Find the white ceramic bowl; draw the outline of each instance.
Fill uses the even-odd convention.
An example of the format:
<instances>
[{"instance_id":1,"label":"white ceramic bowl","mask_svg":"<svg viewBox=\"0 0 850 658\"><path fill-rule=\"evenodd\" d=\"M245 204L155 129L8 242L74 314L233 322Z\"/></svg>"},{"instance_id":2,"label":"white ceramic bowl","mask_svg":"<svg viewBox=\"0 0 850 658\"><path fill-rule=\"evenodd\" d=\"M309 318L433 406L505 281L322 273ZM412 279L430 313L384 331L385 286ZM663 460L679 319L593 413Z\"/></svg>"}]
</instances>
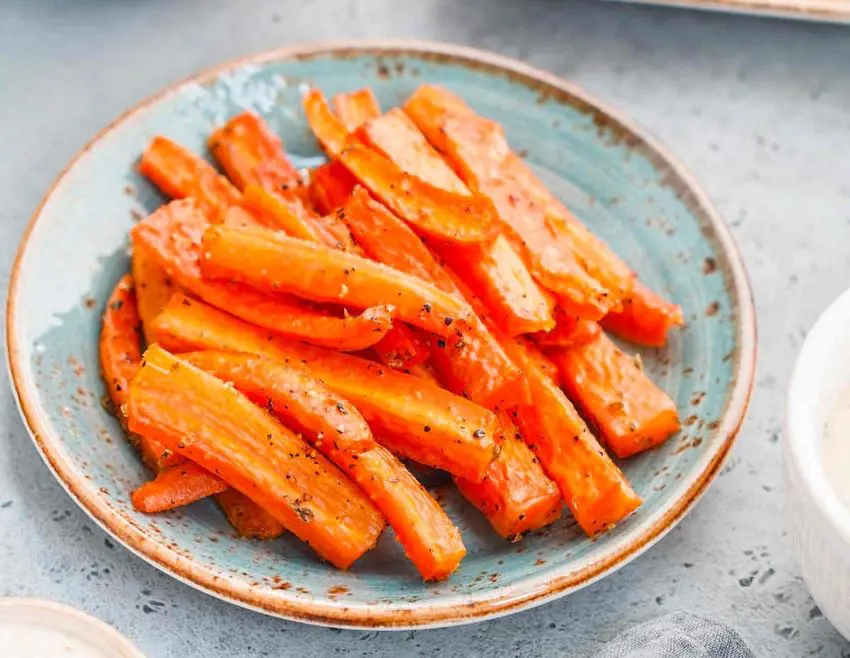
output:
<instances>
[{"instance_id":1,"label":"white ceramic bowl","mask_svg":"<svg viewBox=\"0 0 850 658\"><path fill-rule=\"evenodd\" d=\"M850 510L840 502L837 495L826 480L821 453L822 440L826 419L841 392L850 385L850 289L823 313L809 334L799 356L792 376L787 403L787 429L784 441L784 452L790 513L795 547L801 566L803 577L814 599L825 615L844 637L850 640ZM847 464L847 477L850 477L850 464Z\"/></svg>"}]
</instances>

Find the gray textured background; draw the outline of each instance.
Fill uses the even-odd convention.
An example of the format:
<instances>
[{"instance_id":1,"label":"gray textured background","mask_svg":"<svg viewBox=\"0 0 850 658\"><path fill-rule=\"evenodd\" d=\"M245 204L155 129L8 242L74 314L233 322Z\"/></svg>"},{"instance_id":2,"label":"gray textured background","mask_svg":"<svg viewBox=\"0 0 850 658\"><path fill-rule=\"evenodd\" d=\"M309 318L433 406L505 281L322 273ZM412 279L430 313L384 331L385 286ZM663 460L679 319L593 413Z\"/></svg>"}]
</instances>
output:
<instances>
[{"instance_id":1,"label":"gray textured background","mask_svg":"<svg viewBox=\"0 0 850 658\"><path fill-rule=\"evenodd\" d=\"M112 543L78 510L43 466L21 424L10 395L3 389L0 415L0 595L37 595L71 603L104 618L133 639L150 657L263 655L492 656L583 655L628 625L680 607L736 625L760 656L850 657L850 646L826 623L806 591L792 557L783 510L779 440L786 384L795 354L816 316L850 281L850 28L575 0L300 2L143 0L0 0L0 282L5 290L14 249L30 213L61 168L92 134L128 107L167 84L223 60L299 41L352 37L416 37L456 42L496 50L567 77L619 108L668 145L696 175L731 225L748 264L758 305L761 353L756 395L747 424L725 470L693 513L653 550L619 572L569 598L498 621L441 631L385 633L335 631L278 621L219 602L174 581Z\"/></svg>"}]
</instances>

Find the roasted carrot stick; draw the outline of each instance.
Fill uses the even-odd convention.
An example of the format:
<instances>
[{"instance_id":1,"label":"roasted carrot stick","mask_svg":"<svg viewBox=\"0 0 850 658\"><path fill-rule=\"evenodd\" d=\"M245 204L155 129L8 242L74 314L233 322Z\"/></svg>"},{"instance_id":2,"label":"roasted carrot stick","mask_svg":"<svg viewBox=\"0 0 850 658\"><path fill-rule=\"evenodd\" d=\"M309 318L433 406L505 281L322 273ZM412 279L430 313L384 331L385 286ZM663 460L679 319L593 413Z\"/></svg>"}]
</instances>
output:
<instances>
[{"instance_id":1,"label":"roasted carrot stick","mask_svg":"<svg viewBox=\"0 0 850 658\"><path fill-rule=\"evenodd\" d=\"M430 245L444 261L452 267L487 305L494 320L511 335L551 329L554 325L552 297L539 288L517 253L503 235L497 235L494 241L466 247L435 242ZM471 194L467 187L426 140L423 135L407 115L401 109L393 109L384 115L366 122L357 133L363 141L383 154L404 171L445 190L462 195Z\"/></svg>"},{"instance_id":2,"label":"roasted carrot stick","mask_svg":"<svg viewBox=\"0 0 850 658\"><path fill-rule=\"evenodd\" d=\"M255 184L269 189L278 190L283 186L296 188L300 183L300 178L295 168L285 156L280 139L272 132L261 118L249 111L232 118L222 126L213 131L208 140L208 148L237 188L244 190L248 184Z\"/></svg>"},{"instance_id":3,"label":"roasted carrot stick","mask_svg":"<svg viewBox=\"0 0 850 658\"><path fill-rule=\"evenodd\" d=\"M184 461L183 463L167 467L159 471L154 480L145 483L132 493L132 503L137 510L150 514L171 510L192 503L211 495L220 493L226 490L228 485L218 477L193 463Z\"/></svg>"},{"instance_id":4,"label":"roasted carrot stick","mask_svg":"<svg viewBox=\"0 0 850 658\"><path fill-rule=\"evenodd\" d=\"M319 380L300 370L259 355L214 351L201 351L181 355L183 359L225 381L233 382L238 389L256 403L280 417L287 425L309 434L320 448L326 441L344 451L356 454L372 448L375 444L370 428L357 410L344 399L334 394Z\"/></svg>"},{"instance_id":5,"label":"roasted carrot stick","mask_svg":"<svg viewBox=\"0 0 850 658\"><path fill-rule=\"evenodd\" d=\"M425 363L430 358L430 338L416 331L404 324L396 323L379 342L372 347L382 364L398 369L404 369Z\"/></svg>"},{"instance_id":6,"label":"roasted carrot stick","mask_svg":"<svg viewBox=\"0 0 850 658\"><path fill-rule=\"evenodd\" d=\"M260 356L217 352L198 352L182 355L185 360L232 384L251 399L262 404L287 423L294 422L327 457L355 481L390 522L410 559L417 565L426 581L445 578L454 570L465 552L458 530L437 503L397 459L383 447L375 445L368 427L354 406L331 393L318 381L302 372Z\"/></svg>"},{"instance_id":7,"label":"roasted carrot stick","mask_svg":"<svg viewBox=\"0 0 850 658\"><path fill-rule=\"evenodd\" d=\"M620 350L603 332L594 341L572 348L551 350L549 354L559 368L562 386L589 419L607 445L618 457L625 458L656 446L665 441L680 428L676 406L672 399L649 379L638 360Z\"/></svg>"},{"instance_id":8,"label":"roasted carrot stick","mask_svg":"<svg viewBox=\"0 0 850 658\"><path fill-rule=\"evenodd\" d=\"M170 448L219 476L277 518L284 526L310 545L319 555L339 568L347 568L359 557L374 546L384 526L382 515L345 475L307 444L232 387L154 345L146 351L143 365L132 382L129 406L129 421L131 430L156 438Z\"/></svg>"},{"instance_id":9,"label":"roasted carrot stick","mask_svg":"<svg viewBox=\"0 0 850 658\"><path fill-rule=\"evenodd\" d=\"M334 110L348 132L352 132L368 120L380 115L380 107L371 89L367 87L351 92L338 94L333 98Z\"/></svg>"},{"instance_id":10,"label":"roasted carrot stick","mask_svg":"<svg viewBox=\"0 0 850 658\"><path fill-rule=\"evenodd\" d=\"M269 540L279 537L285 530L282 524L272 515L257 505L242 493L233 488L229 488L223 492L217 495L216 499L239 536L246 538L262 540Z\"/></svg>"},{"instance_id":11,"label":"roasted carrot stick","mask_svg":"<svg viewBox=\"0 0 850 658\"><path fill-rule=\"evenodd\" d=\"M526 444L506 412L501 412L500 419L504 435L500 453L491 465L486 477L478 484L457 478L455 482L463 495L484 514L498 534L504 538L515 541L528 531L538 529L550 524L560 515L562 504L560 493L554 483L546 476L535 455Z\"/></svg>"},{"instance_id":12,"label":"roasted carrot stick","mask_svg":"<svg viewBox=\"0 0 850 658\"><path fill-rule=\"evenodd\" d=\"M559 309L556 313L557 324L551 331L533 333L534 340L543 347L567 347L584 344L593 340L602 331L598 323L581 319Z\"/></svg>"},{"instance_id":13,"label":"roasted carrot stick","mask_svg":"<svg viewBox=\"0 0 850 658\"><path fill-rule=\"evenodd\" d=\"M224 282L207 281L202 277L199 262L202 236L208 224L204 215L192 199L167 204L136 225L130 233L134 244L146 250L172 278L182 288L214 305L251 322L278 332L328 347L345 350L362 350L372 346L382 338L393 324L388 307L369 309L357 317L337 318L313 308L293 297L265 295L245 286Z\"/></svg>"},{"instance_id":14,"label":"roasted carrot stick","mask_svg":"<svg viewBox=\"0 0 850 658\"><path fill-rule=\"evenodd\" d=\"M517 406L512 413L526 442L537 457L549 477L558 485L564 500L582 529L591 536L608 529L625 518L640 505L640 500L619 468L614 464L594 437L565 395L537 365L533 357L528 356L520 343L514 341L505 345L511 356L523 369L527 376L532 396L532 405Z\"/></svg>"},{"instance_id":15,"label":"roasted carrot stick","mask_svg":"<svg viewBox=\"0 0 850 658\"><path fill-rule=\"evenodd\" d=\"M600 241L593 236L576 220L567 211L544 187L520 158L511 152L500 126L476 115L460 99L437 87L425 85L418 89L403 108L427 138L443 155L471 189L491 200L502 219L502 227L523 256L533 276L545 287L568 300L578 313L589 319L598 319L609 310L616 307L631 285L630 270Z\"/></svg>"},{"instance_id":16,"label":"roasted carrot stick","mask_svg":"<svg viewBox=\"0 0 850 658\"><path fill-rule=\"evenodd\" d=\"M243 201L244 205L257 216L265 226L282 230L292 237L329 244L333 243L331 237L320 233L322 229L311 222L301 214L294 212L290 204L286 202L284 198L254 183L250 183L244 188Z\"/></svg>"},{"instance_id":17,"label":"roasted carrot stick","mask_svg":"<svg viewBox=\"0 0 850 658\"><path fill-rule=\"evenodd\" d=\"M635 280L631 291L624 301L621 311L612 311L602 319L602 325L605 329L628 341L643 345L658 347L665 345L669 329L685 324L681 307L665 300L637 280Z\"/></svg>"},{"instance_id":18,"label":"roasted carrot stick","mask_svg":"<svg viewBox=\"0 0 850 658\"><path fill-rule=\"evenodd\" d=\"M310 172L310 191L313 202L317 209L325 214L332 213L343 205L353 191L356 181L344 166L336 162L332 162L313 168Z\"/></svg>"},{"instance_id":19,"label":"roasted carrot stick","mask_svg":"<svg viewBox=\"0 0 850 658\"><path fill-rule=\"evenodd\" d=\"M152 320L162 309L176 290L174 283L164 270L146 252L142 247L133 250L131 261L132 274L135 285L136 300L140 319L145 338L148 343L152 342L149 327Z\"/></svg>"},{"instance_id":20,"label":"roasted carrot stick","mask_svg":"<svg viewBox=\"0 0 850 658\"><path fill-rule=\"evenodd\" d=\"M365 258L263 229L239 229L222 226L212 226L203 235L200 266L205 277L248 284L268 294L287 293L318 302L345 303L360 309L390 302L397 318L443 337L453 336L457 330L463 331L471 315L471 310L464 300L420 279Z\"/></svg>"},{"instance_id":21,"label":"roasted carrot stick","mask_svg":"<svg viewBox=\"0 0 850 658\"><path fill-rule=\"evenodd\" d=\"M291 341L229 316L201 302L176 294L153 324L158 343L177 351L211 349L259 354L303 369L323 381L328 388L353 403L368 422L376 436L390 435L409 448L409 455L417 461L477 481L484 476L496 450L496 418L492 413L473 403L417 378L363 359Z\"/></svg>"},{"instance_id":22,"label":"roasted carrot stick","mask_svg":"<svg viewBox=\"0 0 850 658\"><path fill-rule=\"evenodd\" d=\"M323 95L318 90L312 90L305 96L304 103L308 121L318 140L331 157L343 164L358 181L399 216L424 234L453 243L475 243L489 241L496 236L498 229L492 203L481 197L452 193L406 173L381 154L365 146L358 138L351 136L342 124L331 112Z\"/></svg>"},{"instance_id":23,"label":"roasted carrot stick","mask_svg":"<svg viewBox=\"0 0 850 658\"><path fill-rule=\"evenodd\" d=\"M513 341L519 342L524 349L526 356L532 359L540 370L550 378L553 382L558 383L560 379L559 371L555 363L539 349L527 338L523 336L512 337Z\"/></svg>"},{"instance_id":24,"label":"roasted carrot stick","mask_svg":"<svg viewBox=\"0 0 850 658\"><path fill-rule=\"evenodd\" d=\"M194 197L201 208L215 221L221 221L227 207L239 201L239 192L207 162L178 144L164 137L155 137L144 152L139 165L140 172L149 179L167 196L174 199Z\"/></svg>"}]
</instances>

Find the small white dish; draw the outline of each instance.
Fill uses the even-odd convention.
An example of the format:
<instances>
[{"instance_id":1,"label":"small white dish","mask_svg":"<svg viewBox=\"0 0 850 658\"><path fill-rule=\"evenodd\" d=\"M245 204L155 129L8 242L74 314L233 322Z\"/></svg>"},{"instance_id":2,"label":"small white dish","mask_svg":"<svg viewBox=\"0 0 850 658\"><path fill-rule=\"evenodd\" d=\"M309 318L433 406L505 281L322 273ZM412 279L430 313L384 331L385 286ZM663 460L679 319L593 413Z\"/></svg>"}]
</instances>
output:
<instances>
[{"instance_id":1,"label":"small white dish","mask_svg":"<svg viewBox=\"0 0 850 658\"><path fill-rule=\"evenodd\" d=\"M29 598L0 598L0 645L4 658L44 658L58 656L70 658L144 658L143 654L128 640L109 625L72 607L45 600Z\"/></svg>"},{"instance_id":2,"label":"small white dish","mask_svg":"<svg viewBox=\"0 0 850 658\"><path fill-rule=\"evenodd\" d=\"M794 543L804 579L814 599L826 617L844 637L850 640L850 510L842 502L826 478L821 450L826 420L838 401L839 396L850 384L850 289L831 305L818 320L805 341L792 375L787 402L787 424L783 447L786 469L788 496Z\"/></svg>"}]
</instances>

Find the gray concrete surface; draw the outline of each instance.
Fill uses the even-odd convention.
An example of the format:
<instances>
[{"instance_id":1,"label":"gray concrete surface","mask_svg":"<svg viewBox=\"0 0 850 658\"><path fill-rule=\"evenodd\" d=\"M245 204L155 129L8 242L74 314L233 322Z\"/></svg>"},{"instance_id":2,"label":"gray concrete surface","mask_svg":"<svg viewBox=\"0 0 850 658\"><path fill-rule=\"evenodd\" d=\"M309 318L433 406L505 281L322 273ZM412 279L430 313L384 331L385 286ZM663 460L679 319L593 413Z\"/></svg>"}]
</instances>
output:
<instances>
[{"instance_id":1,"label":"gray concrete surface","mask_svg":"<svg viewBox=\"0 0 850 658\"><path fill-rule=\"evenodd\" d=\"M0 280L5 290L14 249L30 213L61 167L92 134L126 108L162 86L222 60L302 40L376 36L430 38L478 46L520 58L571 79L621 109L672 148L699 179L731 225L748 264L758 304L762 352L757 388L749 419L725 471L691 515L652 551L621 571L567 599L497 621L448 630L390 633L334 631L278 621L219 602L175 581L117 547L78 510L41 463L4 389L0 414L0 595L45 596L81 607L117 626L153 658L177 656L326 656L340 654L386 656L583 656L626 626L673 609L685 609L736 625L760 656L850 657L850 648L825 621L807 593L791 554L783 508L780 451L784 392L794 357L814 318L850 281L850 28L576 0L310 2L150 0L2 0L0 7Z\"/></svg>"}]
</instances>

